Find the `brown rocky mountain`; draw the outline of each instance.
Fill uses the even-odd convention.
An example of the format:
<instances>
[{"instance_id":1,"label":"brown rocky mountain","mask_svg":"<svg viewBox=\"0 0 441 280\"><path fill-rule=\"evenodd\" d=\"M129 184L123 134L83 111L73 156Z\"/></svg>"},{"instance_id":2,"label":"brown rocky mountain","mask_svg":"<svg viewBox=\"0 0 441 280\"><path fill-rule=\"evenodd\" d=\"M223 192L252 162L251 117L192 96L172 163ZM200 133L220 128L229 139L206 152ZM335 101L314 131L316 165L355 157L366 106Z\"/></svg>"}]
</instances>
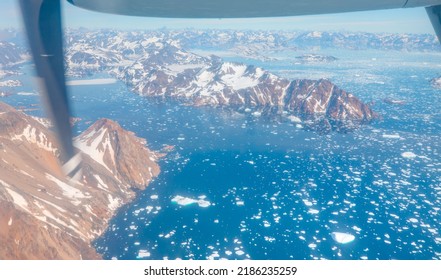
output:
<instances>
[{"instance_id":1,"label":"brown rocky mountain","mask_svg":"<svg viewBox=\"0 0 441 280\"><path fill-rule=\"evenodd\" d=\"M352 94L345 91L339 88L328 80L320 79L322 80L294 80L288 89L284 99L284 105L286 110L295 114L304 116L306 118L317 116L324 116L329 119L336 120L347 120L363 122L367 122L377 117L377 114L373 112L369 106L363 103L356 97Z\"/></svg>"},{"instance_id":2,"label":"brown rocky mountain","mask_svg":"<svg viewBox=\"0 0 441 280\"><path fill-rule=\"evenodd\" d=\"M105 119L99 120L76 139L76 146L82 151L83 163L83 179L79 182L71 183L63 175L58 163L58 147L56 139L50 130L35 119L20 112L5 104L0 103L0 245L0 259L95 259L100 257L89 243L101 234L117 208L134 197L134 190L145 188L153 178L159 174L159 168L157 164L158 154L149 150L146 146L146 141L123 129L115 122Z\"/></svg>"}]
</instances>

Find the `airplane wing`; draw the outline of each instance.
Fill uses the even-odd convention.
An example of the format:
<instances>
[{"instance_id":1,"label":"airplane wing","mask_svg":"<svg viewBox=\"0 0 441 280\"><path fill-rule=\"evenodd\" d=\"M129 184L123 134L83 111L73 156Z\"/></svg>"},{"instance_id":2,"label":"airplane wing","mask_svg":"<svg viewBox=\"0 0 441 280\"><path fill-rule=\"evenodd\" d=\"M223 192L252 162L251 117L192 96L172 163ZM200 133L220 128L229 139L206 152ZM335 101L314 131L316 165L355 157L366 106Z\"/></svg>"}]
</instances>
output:
<instances>
[{"instance_id":1,"label":"airplane wing","mask_svg":"<svg viewBox=\"0 0 441 280\"><path fill-rule=\"evenodd\" d=\"M152 17L181 18L236 18L289 16L319 14L348 12L374 10L399 8L421 6L421 7L430 6L441 4L440 0L364 0L359 1L353 0L67 0L71 3L79 7L100 12L126 15Z\"/></svg>"},{"instance_id":2,"label":"airplane wing","mask_svg":"<svg viewBox=\"0 0 441 280\"><path fill-rule=\"evenodd\" d=\"M435 29L437 36L441 40L441 0L308 0L66 0L73 5L98 12L137 16L152 17L181 18L242 18L288 16L347 12L412 7L426 7L430 19ZM60 7L60 0L19 0L22 13L37 72L45 89L44 94L48 114L51 118L62 147L61 155L66 175L73 177L79 177L81 157L75 153L72 141L72 133L69 120L70 115L69 100L67 94L65 82L63 59L61 14Z\"/></svg>"}]
</instances>

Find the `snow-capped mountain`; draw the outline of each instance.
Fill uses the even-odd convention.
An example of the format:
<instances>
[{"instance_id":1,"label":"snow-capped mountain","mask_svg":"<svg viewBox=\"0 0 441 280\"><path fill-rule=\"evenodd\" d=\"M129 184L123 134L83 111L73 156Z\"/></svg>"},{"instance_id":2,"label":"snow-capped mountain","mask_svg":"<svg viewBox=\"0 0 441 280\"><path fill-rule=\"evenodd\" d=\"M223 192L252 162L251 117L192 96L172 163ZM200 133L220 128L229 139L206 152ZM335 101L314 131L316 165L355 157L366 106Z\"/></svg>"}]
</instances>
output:
<instances>
[{"instance_id":1,"label":"snow-capped mountain","mask_svg":"<svg viewBox=\"0 0 441 280\"><path fill-rule=\"evenodd\" d=\"M102 44L97 43L86 35L82 37L70 36L66 39L70 42L69 47L65 49L65 58L67 66L67 75L74 76L83 76L102 71L110 67L119 65L123 59L122 55L108 47L109 42L106 42L106 48L101 47Z\"/></svg>"},{"instance_id":2,"label":"snow-capped mountain","mask_svg":"<svg viewBox=\"0 0 441 280\"><path fill-rule=\"evenodd\" d=\"M154 48L150 48L152 54L142 58L131 65L117 69L113 73L131 87L136 92L142 95L168 97L177 98L194 105L245 105L256 106L262 103L272 104L273 102L268 96L270 87L286 87L289 82L280 80L275 76L259 68L236 63L223 62L220 58L215 57L205 58L166 44L156 44ZM259 87L264 91L259 97L256 93Z\"/></svg>"},{"instance_id":3,"label":"snow-capped mountain","mask_svg":"<svg viewBox=\"0 0 441 280\"><path fill-rule=\"evenodd\" d=\"M441 48L436 37L430 34L407 34L385 33L349 32L296 31L252 30L240 31L242 30L216 30L201 30L169 31L165 32L169 37L182 42L181 46L188 49L197 48L233 49L236 50L246 49L250 51L275 50L280 48L303 49L319 48L324 49L330 48L337 49L349 49L353 50L368 49L406 51L439 51Z\"/></svg>"},{"instance_id":4,"label":"snow-capped mountain","mask_svg":"<svg viewBox=\"0 0 441 280\"><path fill-rule=\"evenodd\" d=\"M0 259L67 259L100 258L89 243L105 230L107 221L115 212L118 207L132 199L134 195L133 188L144 189L159 172L159 167L156 162L158 155L145 147L145 141L124 130L116 123L109 120L100 120L77 138L77 145L82 152L83 164L83 179L78 183L69 182L63 175L58 163L58 143L50 130L33 118L24 114L5 104L0 103L0 243Z\"/></svg>"},{"instance_id":5,"label":"snow-capped mountain","mask_svg":"<svg viewBox=\"0 0 441 280\"><path fill-rule=\"evenodd\" d=\"M142 188L150 183L150 182L158 173L156 162L158 158L157 154L149 150L146 146L146 140L137 137L132 133L124 130L115 122L108 119L100 119L79 136L75 138L75 146L82 151L85 157L89 157L105 169L110 172L113 178L120 182L124 182L133 187ZM103 186L101 182L94 176L98 187Z\"/></svg>"},{"instance_id":6,"label":"snow-capped mountain","mask_svg":"<svg viewBox=\"0 0 441 280\"><path fill-rule=\"evenodd\" d=\"M245 57L251 57L264 60L274 59L266 56L271 53L283 50L300 50L309 51L317 49L332 49L363 50L367 49L405 51L440 51L441 47L436 37L430 34L406 34L384 33L350 32L289 31L257 30L171 30L121 31L107 30L91 31L81 30L69 30L66 34L66 49L80 47L87 50L89 45L97 49L116 50L125 57L132 56L132 58L145 54L145 46L152 42L166 42L188 50L194 49L231 51Z\"/></svg>"},{"instance_id":7,"label":"snow-capped mountain","mask_svg":"<svg viewBox=\"0 0 441 280\"><path fill-rule=\"evenodd\" d=\"M8 42L1 42L0 40L0 66L3 67L10 66L20 62L23 62L25 59L25 53L24 49L18 46L14 43Z\"/></svg>"},{"instance_id":8,"label":"snow-capped mountain","mask_svg":"<svg viewBox=\"0 0 441 280\"><path fill-rule=\"evenodd\" d=\"M296 80L292 82L287 90L284 98L285 102L284 107L288 112L292 112L296 115L301 115L308 119L318 116L323 116L331 121L338 122L347 121L365 123L379 116L366 104L365 104L352 94L341 89L327 80Z\"/></svg>"}]
</instances>

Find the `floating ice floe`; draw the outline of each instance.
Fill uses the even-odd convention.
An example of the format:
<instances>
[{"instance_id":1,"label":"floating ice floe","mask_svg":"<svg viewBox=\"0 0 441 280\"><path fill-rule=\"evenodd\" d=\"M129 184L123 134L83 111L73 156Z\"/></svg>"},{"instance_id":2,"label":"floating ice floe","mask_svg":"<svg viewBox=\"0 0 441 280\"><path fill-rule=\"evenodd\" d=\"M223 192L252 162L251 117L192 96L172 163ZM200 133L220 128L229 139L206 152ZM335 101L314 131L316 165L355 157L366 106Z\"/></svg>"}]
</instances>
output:
<instances>
[{"instance_id":1,"label":"floating ice floe","mask_svg":"<svg viewBox=\"0 0 441 280\"><path fill-rule=\"evenodd\" d=\"M331 236L333 239L335 241L341 244L344 244L352 242L355 238L355 236L351 234L339 232L333 232L332 231Z\"/></svg>"},{"instance_id":2,"label":"floating ice floe","mask_svg":"<svg viewBox=\"0 0 441 280\"><path fill-rule=\"evenodd\" d=\"M139 250L137 258L139 259L142 258L146 258L151 256L150 252L147 250Z\"/></svg>"},{"instance_id":3,"label":"floating ice floe","mask_svg":"<svg viewBox=\"0 0 441 280\"><path fill-rule=\"evenodd\" d=\"M244 206L244 201L238 200L240 201L236 201L236 205L239 206Z\"/></svg>"},{"instance_id":4,"label":"floating ice floe","mask_svg":"<svg viewBox=\"0 0 441 280\"><path fill-rule=\"evenodd\" d=\"M303 199L303 201L305 205L305 206L309 207L313 206L313 203L305 199Z\"/></svg>"},{"instance_id":5,"label":"floating ice floe","mask_svg":"<svg viewBox=\"0 0 441 280\"><path fill-rule=\"evenodd\" d=\"M201 207L208 207L212 204L210 202L203 199L198 199L198 200L190 198L177 195L171 201L178 204L182 206L187 206L193 204L197 204Z\"/></svg>"},{"instance_id":6,"label":"floating ice floe","mask_svg":"<svg viewBox=\"0 0 441 280\"><path fill-rule=\"evenodd\" d=\"M237 250L236 252L235 250L236 255L241 256L245 254L245 252L241 250Z\"/></svg>"},{"instance_id":7,"label":"floating ice floe","mask_svg":"<svg viewBox=\"0 0 441 280\"><path fill-rule=\"evenodd\" d=\"M358 232L362 231L360 230L362 229L356 226L354 226L351 228Z\"/></svg>"},{"instance_id":8,"label":"floating ice floe","mask_svg":"<svg viewBox=\"0 0 441 280\"><path fill-rule=\"evenodd\" d=\"M404 158L407 158L412 159L417 157L417 155L412 152L404 152L400 155Z\"/></svg>"}]
</instances>

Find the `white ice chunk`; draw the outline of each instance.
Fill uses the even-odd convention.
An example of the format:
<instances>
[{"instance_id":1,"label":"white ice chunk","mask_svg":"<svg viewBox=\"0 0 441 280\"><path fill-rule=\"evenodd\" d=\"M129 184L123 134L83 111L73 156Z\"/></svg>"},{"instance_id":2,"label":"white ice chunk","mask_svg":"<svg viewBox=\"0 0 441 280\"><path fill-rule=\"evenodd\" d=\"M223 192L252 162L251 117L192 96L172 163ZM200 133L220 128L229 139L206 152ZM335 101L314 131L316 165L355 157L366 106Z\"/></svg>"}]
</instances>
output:
<instances>
[{"instance_id":1,"label":"white ice chunk","mask_svg":"<svg viewBox=\"0 0 441 280\"><path fill-rule=\"evenodd\" d=\"M199 200L194 199L177 195L171 201L178 204L182 206L185 206L197 203L200 207L208 207L212 204L210 202L203 199L199 199Z\"/></svg>"},{"instance_id":2,"label":"white ice chunk","mask_svg":"<svg viewBox=\"0 0 441 280\"><path fill-rule=\"evenodd\" d=\"M146 258L151 256L151 253L149 251L145 250L139 250L137 258Z\"/></svg>"},{"instance_id":3,"label":"white ice chunk","mask_svg":"<svg viewBox=\"0 0 441 280\"><path fill-rule=\"evenodd\" d=\"M341 244L344 244L352 242L355 238L355 236L351 234L339 232L333 232L332 231L331 236L333 239L335 241Z\"/></svg>"},{"instance_id":4,"label":"white ice chunk","mask_svg":"<svg viewBox=\"0 0 441 280\"><path fill-rule=\"evenodd\" d=\"M240 201L236 201L236 205L239 206L244 206L244 201L238 200Z\"/></svg>"},{"instance_id":5,"label":"white ice chunk","mask_svg":"<svg viewBox=\"0 0 441 280\"><path fill-rule=\"evenodd\" d=\"M400 155L404 158L406 158L413 159L417 157L417 155L415 153L411 152L404 152Z\"/></svg>"},{"instance_id":6,"label":"white ice chunk","mask_svg":"<svg viewBox=\"0 0 441 280\"><path fill-rule=\"evenodd\" d=\"M313 203L306 199L303 200L303 201L305 205L305 206L310 207L314 204Z\"/></svg>"},{"instance_id":7,"label":"white ice chunk","mask_svg":"<svg viewBox=\"0 0 441 280\"><path fill-rule=\"evenodd\" d=\"M245 254L244 251L240 250L236 250L238 251L235 251L236 255L240 256Z\"/></svg>"}]
</instances>

